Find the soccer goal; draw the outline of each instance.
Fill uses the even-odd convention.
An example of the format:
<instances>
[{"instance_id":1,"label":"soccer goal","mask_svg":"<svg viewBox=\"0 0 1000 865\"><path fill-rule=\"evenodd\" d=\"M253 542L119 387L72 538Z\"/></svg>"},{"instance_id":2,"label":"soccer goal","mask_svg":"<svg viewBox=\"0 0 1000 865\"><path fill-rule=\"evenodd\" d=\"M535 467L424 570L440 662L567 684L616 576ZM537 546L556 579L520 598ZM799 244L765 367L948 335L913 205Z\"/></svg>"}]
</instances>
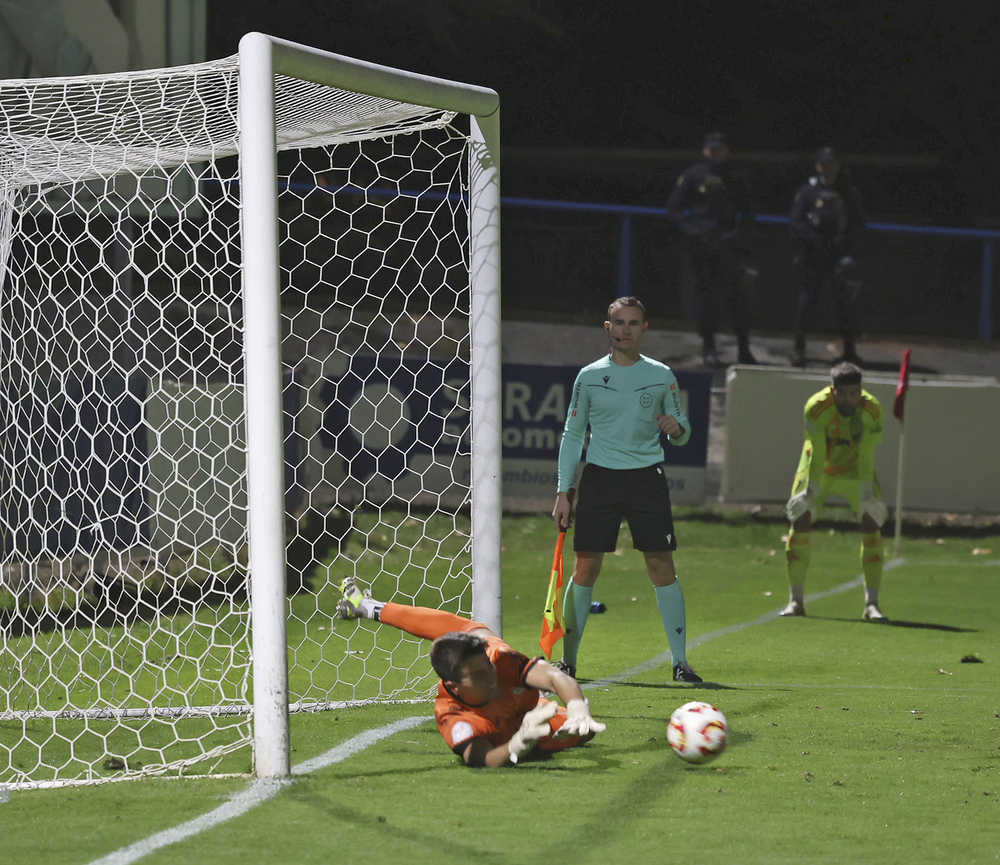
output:
<instances>
[{"instance_id":1,"label":"soccer goal","mask_svg":"<svg viewBox=\"0 0 1000 865\"><path fill-rule=\"evenodd\" d=\"M376 66L254 33L242 38L238 56L186 67L77 78L0 81L0 784L18 788L108 781L148 774L283 776L289 772L288 714L374 701L426 699L432 687L425 646L401 632L336 620L337 585L348 574L373 587L376 596L444 607L501 628L500 577L499 121L497 95L491 90Z\"/></svg>"}]
</instances>

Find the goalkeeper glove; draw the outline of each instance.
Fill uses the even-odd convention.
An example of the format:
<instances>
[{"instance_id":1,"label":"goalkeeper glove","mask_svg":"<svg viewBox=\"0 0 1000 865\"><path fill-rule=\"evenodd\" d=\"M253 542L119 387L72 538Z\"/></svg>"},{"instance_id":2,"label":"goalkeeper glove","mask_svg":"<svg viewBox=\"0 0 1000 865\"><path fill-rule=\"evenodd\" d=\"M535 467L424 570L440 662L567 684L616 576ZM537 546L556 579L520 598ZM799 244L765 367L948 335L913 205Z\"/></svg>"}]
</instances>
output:
<instances>
[{"instance_id":1,"label":"goalkeeper glove","mask_svg":"<svg viewBox=\"0 0 1000 865\"><path fill-rule=\"evenodd\" d=\"M567 720L557 732L557 737L580 736L592 735L606 730L606 725L593 719L589 710L589 702L585 699L573 699L566 704Z\"/></svg>"},{"instance_id":2,"label":"goalkeeper glove","mask_svg":"<svg viewBox=\"0 0 1000 865\"><path fill-rule=\"evenodd\" d=\"M511 763L517 764L519 758L530 752L535 746L538 740L552 731L548 722L555 714L557 710L557 704L550 702L545 702L526 713L518 730L508 742Z\"/></svg>"},{"instance_id":3,"label":"goalkeeper glove","mask_svg":"<svg viewBox=\"0 0 1000 865\"><path fill-rule=\"evenodd\" d=\"M859 518L864 516L866 512L879 527L883 525L887 517L887 506L879 499L875 495L872 482L861 482L859 485L859 505L858 510Z\"/></svg>"},{"instance_id":4,"label":"goalkeeper glove","mask_svg":"<svg viewBox=\"0 0 1000 865\"><path fill-rule=\"evenodd\" d=\"M815 520L817 511L816 498L818 490L818 484L813 481L809 481L805 490L791 497L786 504L786 513L790 522L794 523L807 512L811 515L812 519Z\"/></svg>"}]
</instances>

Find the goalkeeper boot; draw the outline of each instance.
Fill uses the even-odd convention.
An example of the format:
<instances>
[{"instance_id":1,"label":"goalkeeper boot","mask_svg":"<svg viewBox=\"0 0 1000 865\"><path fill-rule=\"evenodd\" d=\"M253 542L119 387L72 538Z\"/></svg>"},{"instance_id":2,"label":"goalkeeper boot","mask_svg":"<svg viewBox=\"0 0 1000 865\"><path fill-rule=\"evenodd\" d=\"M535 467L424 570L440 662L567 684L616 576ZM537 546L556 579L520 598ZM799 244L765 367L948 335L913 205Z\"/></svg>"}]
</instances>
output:
<instances>
[{"instance_id":1,"label":"goalkeeper boot","mask_svg":"<svg viewBox=\"0 0 1000 865\"><path fill-rule=\"evenodd\" d=\"M792 599L780 613L781 616L786 617L799 617L805 615L804 606L799 600Z\"/></svg>"},{"instance_id":2,"label":"goalkeeper boot","mask_svg":"<svg viewBox=\"0 0 1000 865\"><path fill-rule=\"evenodd\" d=\"M877 605L873 603L868 603L863 610L863 620L879 623L887 623L890 621L888 617L883 614Z\"/></svg>"},{"instance_id":3,"label":"goalkeeper boot","mask_svg":"<svg viewBox=\"0 0 1000 865\"><path fill-rule=\"evenodd\" d=\"M366 589L362 592L354 577L346 577L341 583L339 588L344 597L338 603L337 613L339 618L347 620L371 617L366 613L364 601L372 599L370 590Z\"/></svg>"},{"instance_id":4,"label":"goalkeeper boot","mask_svg":"<svg viewBox=\"0 0 1000 865\"><path fill-rule=\"evenodd\" d=\"M673 680L678 682L687 683L700 683L704 681L691 667L687 662L680 662L673 667Z\"/></svg>"}]
</instances>

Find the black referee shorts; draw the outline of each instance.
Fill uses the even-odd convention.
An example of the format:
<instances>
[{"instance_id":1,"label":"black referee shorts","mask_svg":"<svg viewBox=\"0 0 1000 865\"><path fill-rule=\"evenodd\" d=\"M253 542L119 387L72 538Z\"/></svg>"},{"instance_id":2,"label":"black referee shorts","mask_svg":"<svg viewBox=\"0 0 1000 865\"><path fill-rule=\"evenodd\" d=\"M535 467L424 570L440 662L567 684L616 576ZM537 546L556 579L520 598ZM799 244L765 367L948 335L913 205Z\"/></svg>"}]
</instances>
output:
<instances>
[{"instance_id":1,"label":"black referee shorts","mask_svg":"<svg viewBox=\"0 0 1000 865\"><path fill-rule=\"evenodd\" d=\"M642 552L673 551L677 547L667 480L662 464L639 469L617 470L587 464L582 473L577 496L574 537L574 550L578 552L609 553L615 551L622 518L626 519L632 535L634 548Z\"/></svg>"}]
</instances>

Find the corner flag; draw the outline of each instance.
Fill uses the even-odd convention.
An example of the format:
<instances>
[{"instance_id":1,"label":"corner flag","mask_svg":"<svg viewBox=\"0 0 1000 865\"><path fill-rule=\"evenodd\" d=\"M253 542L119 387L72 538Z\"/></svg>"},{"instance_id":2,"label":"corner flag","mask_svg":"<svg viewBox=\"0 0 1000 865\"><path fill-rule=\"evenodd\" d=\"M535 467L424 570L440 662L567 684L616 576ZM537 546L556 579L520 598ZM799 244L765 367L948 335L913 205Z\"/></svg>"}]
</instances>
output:
<instances>
[{"instance_id":1,"label":"corner flag","mask_svg":"<svg viewBox=\"0 0 1000 865\"><path fill-rule=\"evenodd\" d=\"M896 496L895 507L895 526L893 552L894 558L899 558L902 530L903 476L904 470L904 452L905 440L903 423L905 396L909 386L909 373L911 353L911 349L907 348L904 352L900 369L900 375L893 406L893 413L900 422L899 446L898 455Z\"/></svg>"},{"instance_id":2,"label":"corner flag","mask_svg":"<svg viewBox=\"0 0 1000 865\"><path fill-rule=\"evenodd\" d=\"M551 659L553 647L565 634L562 612L563 562L563 548L566 532L562 531L559 535L557 540L545 607L540 640L540 645L546 656Z\"/></svg>"},{"instance_id":3,"label":"corner flag","mask_svg":"<svg viewBox=\"0 0 1000 865\"><path fill-rule=\"evenodd\" d=\"M897 386L893 408L893 413L902 424L904 415L904 405L905 397L909 384L909 372L911 353L911 349L907 348L904 353L901 364L899 381Z\"/></svg>"}]
</instances>

